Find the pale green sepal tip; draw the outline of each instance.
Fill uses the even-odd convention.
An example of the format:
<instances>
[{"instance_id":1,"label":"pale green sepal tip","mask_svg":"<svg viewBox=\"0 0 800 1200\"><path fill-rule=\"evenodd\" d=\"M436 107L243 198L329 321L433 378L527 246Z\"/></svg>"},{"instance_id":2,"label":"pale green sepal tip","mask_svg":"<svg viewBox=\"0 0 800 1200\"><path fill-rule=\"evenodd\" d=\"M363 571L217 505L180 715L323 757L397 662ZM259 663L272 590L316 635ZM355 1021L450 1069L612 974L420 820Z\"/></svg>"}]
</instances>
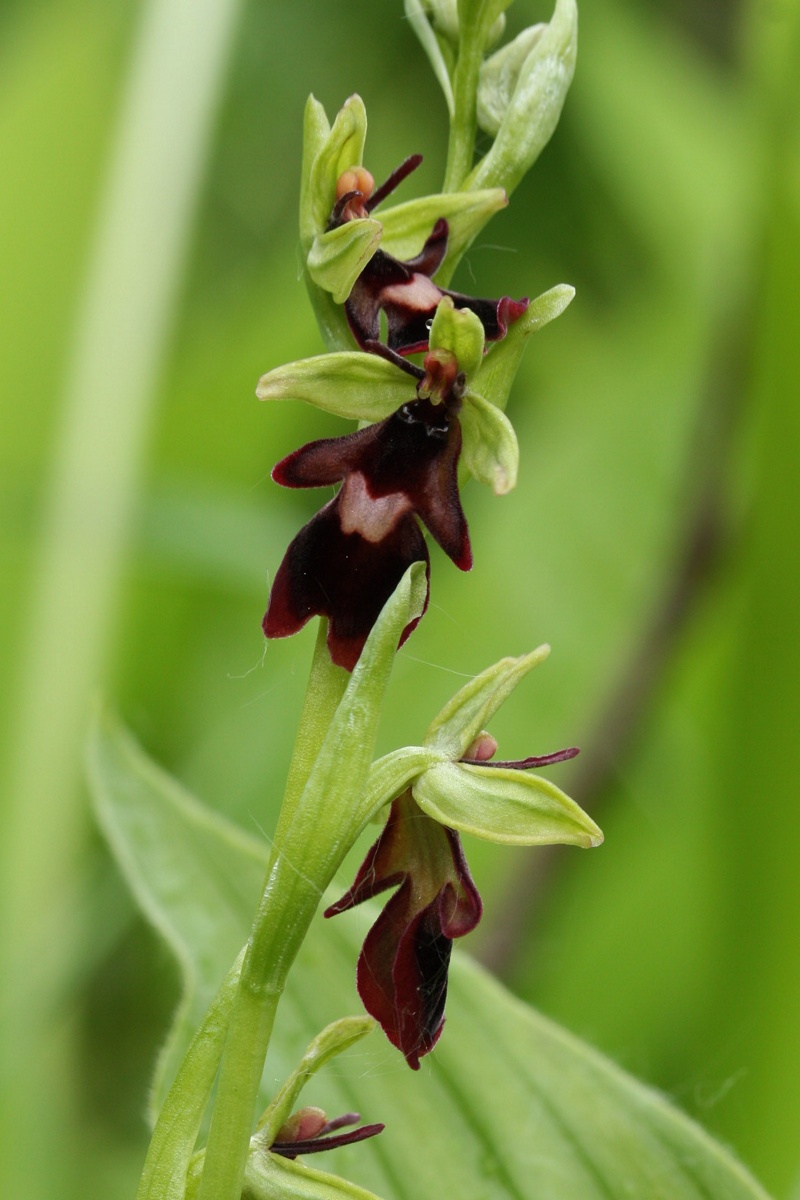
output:
<instances>
[{"instance_id":1,"label":"pale green sepal tip","mask_svg":"<svg viewBox=\"0 0 800 1200\"><path fill-rule=\"evenodd\" d=\"M424 740L425 746L439 753L450 762L461 758L474 739L488 724L491 718L523 677L546 658L550 651L549 645L543 644L527 655L519 657L507 657L492 665L462 687L445 706L430 725Z\"/></svg>"},{"instance_id":2,"label":"pale green sepal tip","mask_svg":"<svg viewBox=\"0 0 800 1200\"><path fill-rule=\"evenodd\" d=\"M345 418L373 422L382 420L404 403L415 398L413 382L402 370L378 356L352 350L317 356L281 366L263 375L257 385L256 394L260 400L293 400L306 402L322 410Z\"/></svg>"},{"instance_id":3,"label":"pale green sepal tip","mask_svg":"<svg viewBox=\"0 0 800 1200\"><path fill-rule=\"evenodd\" d=\"M274 1142L279 1131L295 1109L298 1098L307 1081L329 1061L355 1044L372 1031L377 1023L370 1017L364 1016L353 1016L339 1019L330 1024L312 1040L295 1071L290 1075L258 1121L256 1132L251 1142L254 1147L258 1144L267 1149Z\"/></svg>"},{"instance_id":4,"label":"pale green sepal tip","mask_svg":"<svg viewBox=\"0 0 800 1200\"><path fill-rule=\"evenodd\" d=\"M510 193L534 163L551 136L557 124L574 72L577 49L577 8L575 0L557 0L552 19L535 41L519 71L517 82L493 144L465 181L463 189L501 185Z\"/></svg>"},{"instance_id":5,"label":"pale green sepal tip","mask_svg":"<svg viewBox=\"0 0 800 1200\"><path fill-rule=\"evenodd\" d=\"M414 799L425 813L442 824L493 842L515 845L569 844L589 848L599 845L603 839L602 832L586 813L562 791L547 780L524 771L505 768L456 763L448 763L429 769L413 785Z\"/></svg>"},{"instance_id":6,"label":"pale green sepal tip","mask_svg":"<svg viewBox=\"0 0 800 1200\"><path fill-rule=\"evenodd\" d=\"M491 346L472 383L475 389L491 400L492 404L501 409L505 408L511 388L530 334L537 331L560 315L568 306L574 297L575 290L571 285L559 284L534 299L524 314L510 326L505 338Z\"/></svg>"},{"instance_id":7,"label":"pale green sepal tip","mask_svg":"<svg viewBox=\"0 0 800 1200\"><path fill-rule=\"evenodd\" d=\"M381 1200L376 1194L337 1176L306 1166L298 1160L289 1160L279 1155L262 1152L248 1160L245 1175L245 1189L243 1193L249 1200Z\"/></svg>"},{"instance_id":8,"label":"pale green sepal tip","mask_svg":"<svg viewBox=\"0 0 800 1200\"><path fill-rule=\"evenodd\" d=\"M455 111L454 99L450 74L436 34L429 21L421 0L405 0L404 7L407 19L428 57L435 75L444 95L449 114L452 119Z\"/></svg>"},{"instance_id":9,"label":"pale green sepal tip","mask_svg":"<svg viewBox=\"0 0 800 1200\"><path fill-rule=\"evenodd\" d=\"M431 325L429 336L429 349L433 351L441 349L450 351L455 357L458 363L459 371L469 377L476 372L482 361L485 341L484 329L479 317L469 309L456 309L452 298L445 296L439 303Z\"/></svg>"},{"instance_id":10,"label":"pale green sepal tip","mask_svg":"<svg viewBox=\"0 0 800 1200\"><path fill-rule=\"evenodd\" d=\"M311 185L312 167L330 134L330 127L324 107L310 94L305 107L303 133L303 152L301 174L300 213L300 237L305 252L317 232L313 192Z\"/></svg>"},{"instance_id":11,"label":"pale green sepal tip","mask_svg":"<svg viewBox=\"0 0 800 1200\"><path fill-rule=\"evenodd\" d=\"M307 268L312 281L319 287L332 294L335 303L342 304L346 301L356 280L380 245L383 230L380 222L368 218L349 221L338 227L316 235L309 251L307 259Z\"/></svg>"},{"instance_id":12,"label":"pale green sepal tip","mask_svg":"<svg viewBox=\"0 0 800 1200\"><path fill-rule=\"evenodd\" d=\"M515 487L517 479L519 456L518 442L512 425L503 412L474 391L468 389L460 417L463 434L461 464L480 482L489 485L496 495L505 495Z\"/></svg>"},{"instance_id":13,"label":"pale green sepal tip","mask_svg":"<svg viewBox=\"0 0 800 1200\"><path fill-rule=\"evenodd\" d=\"M437 275L441 273L445 265L456 261L490 219L509 203L503 188L490 188L467 192L439 193L407 201L380 212L380 218L384 232L382 247L396 257L403 259L417 255L437 221L442 218L448 220L448 239L446 260Z\"/></svg>"},{"instance_id":14,"label":"pale green sepal tip","mask_svg":"<svg viewBox=\"0 0 800 1200\"><path fill-rule=\"evenodd\" d=\"M344 171L361 164L366 136L367 124L366 110L360 96L352 95L338 112L328 136L312 164L310 175L310 184L314 231L320 233L325 230L335 201L336 182Z\"/></svg>"}]
</instances>

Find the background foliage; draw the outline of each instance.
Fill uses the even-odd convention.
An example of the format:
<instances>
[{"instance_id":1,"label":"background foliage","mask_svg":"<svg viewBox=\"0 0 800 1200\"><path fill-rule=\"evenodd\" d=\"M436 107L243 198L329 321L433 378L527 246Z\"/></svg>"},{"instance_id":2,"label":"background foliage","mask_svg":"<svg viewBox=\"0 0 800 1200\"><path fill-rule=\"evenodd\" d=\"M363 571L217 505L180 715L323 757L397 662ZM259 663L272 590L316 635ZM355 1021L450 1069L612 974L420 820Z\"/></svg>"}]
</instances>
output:
<instances>
[{"instance_id":1,"label":"background foliage","mask_svg":"<svg viewBox=\"0 0 800 1200\"><path fill-rule=\"evenodd\" d=\"M462 676L547 639L554 655L496 722L504 758L580 743L583 757L550 773L601 821L607 842L595 853L468 847L488 913L470 948L501 971L519 994L668 1093L739 1154L777 1197L800 1195L796 1132L800 1093L797 749L800 541L795 511L800 382L797 287L800 264L800 149L797 120L800 8L795 1L594 0L584 5L577 75L555 140L462 266L456 283L485 294L533 295L562 280L578 287L576 302L530 348L508 410L521 436L521 486L506 499L466 491L477 567L466 579L435 553L432 610L398 660L379 750L416 740ZM92 692L108 693L153 755L211 804L263 839L273 826L314 635L263 648L259 627L271 572L316 497L280 491L267 476L277 458L329 427L316 411L258 405L252 389L263 370L321 348L297 274L295 231L302 105L312 89L332 114L351 90L364 96L370 121L366 163L379 179L409 152L424 151L419 190L438 186L447 122L435 82L397 5L161 0L8 0L0 15L0 223L3 503L0 643L6 668L3 694L1 1194L31 1197L130 1196L145 1144L142 1110L154 1052L178 993L175 969L138 918L89 818L80 758ZM550 12L535 0L510 9L512 31Z\"/></svg>"}]
</instances>

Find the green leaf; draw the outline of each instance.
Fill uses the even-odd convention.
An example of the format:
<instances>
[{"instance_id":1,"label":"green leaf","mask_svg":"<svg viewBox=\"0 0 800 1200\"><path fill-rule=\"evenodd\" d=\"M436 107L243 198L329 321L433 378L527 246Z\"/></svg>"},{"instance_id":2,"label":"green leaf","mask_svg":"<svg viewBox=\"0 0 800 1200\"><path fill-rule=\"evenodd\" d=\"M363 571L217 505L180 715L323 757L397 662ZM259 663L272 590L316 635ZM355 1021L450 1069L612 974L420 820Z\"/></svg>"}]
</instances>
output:
<instances>
[{"instance_id":1,"label":"green leaf","mask_svg":"<svg viewBox=\"0 0 800 1200\"><path fill-rule=\"evenodd\" d=\"M537 1200L602 1200L623 1195L659 1200L766 1200L766 1194L730 1155L660 1096L521 1003L460 954L453 953L446 1030L424 1073L406 1072L391 1049L377 1039L353 1061L315 1078L314 1101L330 1113L357 1108L371 1120L386 1121L387 1131L375 1142L333 1151L329 1160L340 1171L390 1200L435 1200L442 1196L479 1196L492 1200L536 1194ZM109 778L95 778L109 822L117 832L112 845L125 872L137 879L137 894L149 912L160 910L165 924L181 931L196 974L206 988L215 987L251 926L238 898L249 891L255 904L267 856L255 863L249 839L187 800L181 789L139 755L125 757L129 778L117 760ZM363 914L355 913L313 926L289 980L270 1057L270 1074L288 1074L316 1030L353 1004L353 965L364 930ZM158 871L168 842L170 863L180 862L194 880L208 867L207 848L216 836L223 860L241 848L227 894L200 886L185 896ZM336 1192L292 1191L287 1171L285 1194L317 1200L335 1200ZM231 944L215 937L212 949L202 936L206 928L229 930ZM148 816L132 825L129 811L134 795ZM315 1179L307 1168L290 1174Z\"/></svg>"},{"instance_id":2,"label":"green leaf","mask_svg":"<svg viewBox=\"0 0 800 1200\"><path fill-rule=\"evenodd\" d=\"M379 246L382 234L381 222L370 219L356 219L315 236L307 257L307 270L314 284L332 294L335 303L343 304L348 297L356 280Z\"/></svg>"},{"instance_id":3,"label":"green leaf","mask_svg":"<svg viewBox=\"0 0 800 1200\"><path fill-rule=\"evenodd\" d=\"M598 846L604 838L600 829L576 803L549 781L521 770L459 763L445 763L429 768L412 785L414 797L422 810L439 823L493 842L516 845L569 844L588 848Z\"/></svg>"},{"instance_id":4,"label":"green leaf","mask_svg":"<svg viewBox=\"0 0 800 1200\"><path fill-rule=\"evenodd\" d=\"M525 656L516 658L508 657L497 662L472 679L454 695L429 726L424 745L450 762L459 760L476 737L488 724L491 718L525 675L548 657L551 648L545 644Z\"/></svg>"},{"instance_id":5,"label":"green leaf","mask_svg":"<svg viewBox=\"0 0 800 1200\"><path fill-rule=\"evenodd\" d=\"M560 315L573 299L576 290L569 285L561 284L535 298L521 318L512 324L505 338L491 346L473 382L476 389L496 406L504 409L529 336Z\"/></svg>"},{"instance_id":6,"label":"green leaf","mask_svg":"<svg viewBox=\"0 0 800 1200\"><path fill-rule=\"evenodd\" d=\"M142 911L173 952L182 977L182 997L171 1032L159 1058L149 1104L150 1123L154 1122L192 1035L199 1026L227 971L247 937L264 870L266 847L204 807L146 757L122 725L109 714L102 714L96 722L89 742L88 768L95 808L101 828Z\"/></svg>"},{"instance_id":7,"label":"green leaf","mask_svg":"<svg viewBox=\"0 0 800 1200\"><path fill-rule=\"evenodd\" d=\"M381 357L354 351L344 351L314 357L281 366L262 376L257 385L256 394L261 400L291 400L302 401L341 417L372 422L382 420L404 403L415 399L414 382L406 373Z\"/></svg>"}]
</instances>

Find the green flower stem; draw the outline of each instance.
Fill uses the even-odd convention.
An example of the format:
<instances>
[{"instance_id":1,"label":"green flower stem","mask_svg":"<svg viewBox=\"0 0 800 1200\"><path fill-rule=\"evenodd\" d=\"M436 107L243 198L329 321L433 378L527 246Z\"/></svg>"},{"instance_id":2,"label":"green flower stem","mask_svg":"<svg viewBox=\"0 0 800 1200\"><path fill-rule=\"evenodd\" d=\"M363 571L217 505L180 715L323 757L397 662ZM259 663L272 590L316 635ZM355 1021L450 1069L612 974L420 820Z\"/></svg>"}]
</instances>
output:
<instances>
[{"instance_id":1,"label":"green flower stem","mask_svg":"<svg viewBox=\"0 0 800 1200\"><path fill-rule=\"evenodd\" d=\"M443 192L457 192L472 169L477 125L477 90L479 73L482 61L482 39L474 37L462 38L453 82L454 114L451 122L448 152Z\"/></svg>"},{"instance_id":2,"label":"green flower stem","mask_svg":"<svg viewBox=\"0 0 800 1200\"><path fill-rule=\"evenodd\" d=\"M306 863L310 842L314 837L317 814L298 813L299 801L350 676L332 663L326 645L327 621L321 620L267 879L245 955L225 1049L198 1200L239 1200L260 1082L278 1003L289 971L318 906L320 895L338 866L348 847L336 837L329 857L317 861L324 878L318 885L291 864Z\"/></svg>"},{"instance_id":3,"label":"green flower stem","mask_svg":"<svg viewBox=\"0 0 800 1200\"><path fill-rule=\"evenodd\" d=\"M276 1010L290 967L306 935L324 891L363 826L359 809L369 772L380 713L399 638L407 623L422 612L427 588L424 567L416 562L406 573L374 626L351 676L331 664L325 645L325 622L321 626L286 793L286 803L279 820L264 888L247 947L223 1057L198 1200L240 1200L258 1092Z\"/></svg>"}]
</instances>

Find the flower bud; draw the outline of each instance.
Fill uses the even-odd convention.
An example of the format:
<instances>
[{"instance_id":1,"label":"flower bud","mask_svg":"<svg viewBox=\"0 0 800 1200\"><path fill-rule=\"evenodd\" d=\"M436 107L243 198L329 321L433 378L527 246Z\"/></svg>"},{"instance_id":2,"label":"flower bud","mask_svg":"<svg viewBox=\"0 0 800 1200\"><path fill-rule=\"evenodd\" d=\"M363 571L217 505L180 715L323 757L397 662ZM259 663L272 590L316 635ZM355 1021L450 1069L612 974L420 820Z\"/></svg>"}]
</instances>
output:
<instances>
[{"instance_id":1,"label":"flower bud","mask_svg":"<svg viewBox=\"0 0 800 1200\"><path fill-rule=\"evenodd\" d=\"M479 120L485 129L496 134L494 144L465 182L465 189L503 186L508 193L517 185L548 142L557 124L574 71L577 48L577 8L575 0L558 0L550 24L529 28L510 44L497 52L482 66L478 98Z\"/></svg>"}]
</instances>

